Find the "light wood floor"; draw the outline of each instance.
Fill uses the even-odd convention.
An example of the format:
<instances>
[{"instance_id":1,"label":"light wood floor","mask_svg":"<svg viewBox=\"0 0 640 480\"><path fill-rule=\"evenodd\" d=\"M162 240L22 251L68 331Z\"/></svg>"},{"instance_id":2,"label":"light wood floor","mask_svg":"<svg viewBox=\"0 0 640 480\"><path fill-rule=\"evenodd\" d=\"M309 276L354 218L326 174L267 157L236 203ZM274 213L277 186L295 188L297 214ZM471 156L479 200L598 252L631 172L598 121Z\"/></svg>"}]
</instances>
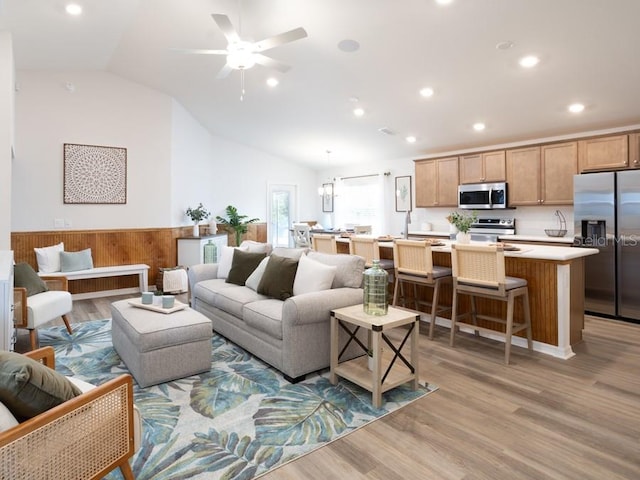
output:
<instances>
[{"instance_id":1,"label":"light wood floor","mask_svg":"<svg viewBox=\"0 0 640 480\"><path fill-rule=\"evenodd\" d=\"M583 342L575 348L577 356L567 361L513 347L511 366L503 366L503 344L461 333L454 349L448 346L448 330L438 327L434 341L429 341L424 327L420 340L421 378L439 386L438 391L335 442L261 477L268 480L329 479L590 479L598 480L640 479L640 325L587 317ZM72 322L110 317L109 304L119 297L74 302ZM27 342L21 336L19 345Z\"/></svg>"}]
</instances>

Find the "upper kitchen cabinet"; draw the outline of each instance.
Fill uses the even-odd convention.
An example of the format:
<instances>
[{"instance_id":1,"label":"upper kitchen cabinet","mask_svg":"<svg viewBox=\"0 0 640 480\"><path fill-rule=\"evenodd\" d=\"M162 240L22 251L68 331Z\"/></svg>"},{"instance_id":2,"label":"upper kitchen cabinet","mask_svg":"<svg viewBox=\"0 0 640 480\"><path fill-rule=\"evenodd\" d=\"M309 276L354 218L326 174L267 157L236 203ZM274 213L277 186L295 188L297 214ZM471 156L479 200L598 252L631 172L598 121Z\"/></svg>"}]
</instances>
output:
<instances>
[{"instance_id":1,"label":"upper kitchen cabinet","mask_svg":"<svg viewBox=\"0 0 640 480\"><path fill-rule=\"evenodd\" d=\"M578 151L579 155L579 166L580 172L601 171L627 168L629 166L628 135L611 136L601 137L579 141Z\"/></svg>"},{"instance_id":2,"label":"upper kitchen cabinet","mask_svg":"<svg viewBox=\"0 0 640 480\"><path fill-rule=\"evenodd\" d=\"M540 153L540 147L536 146L516 149L507 150L506 155L506 175L508 186L508 198L510 206L523 205L540 205L540 188L541 176Z\"/></svg>"},{"instance_id":3,"label":"upper kitchen cabinet","mask_svg":"<svg viewBox=\"0 0 640 480\"><path fill-rule=\"evenodd\" d=\"M488 182L496 182L505 181L506 177L505 154L505 150L488 152L462 156L459 159L460 184L466 184Z\"/></svg>"},{"instance_id":4,"label":"upper kitchen cabinet","mask_svg":"<svg viewBox=\"0 0 640 480\"><path fill-rule=\"evenodd\" d=\"M629 168L640 168L640 133L634 133L629 135Z\"/></svg>"},{"instance_id":5,"label":"upper kitchen cabinet","mask_svg":"<svg viewBox=\"0 0 640 480\"><path fill-rule=\"evenodd\" d=\"M456 207L458 203L457 194L457 190L459 182L458 167L458 157L450 157L448 158L421 160L415 161L416 206L417 207L451 206Z\"/></svg>"},{"instance_id":6,"label":"upper kitchen cabinet","mask_svg":"<svg viewBox=\"0 0 640 480\"><path fill-rule=\"evenodd\" d=\"M507 178L509 201L509 206L542 205L569 205L573 203L573 177L577 172L578 160L577 155L578 147L576 142L562 143L508 150L506 157Z\"/></svg>"}]
</instances>

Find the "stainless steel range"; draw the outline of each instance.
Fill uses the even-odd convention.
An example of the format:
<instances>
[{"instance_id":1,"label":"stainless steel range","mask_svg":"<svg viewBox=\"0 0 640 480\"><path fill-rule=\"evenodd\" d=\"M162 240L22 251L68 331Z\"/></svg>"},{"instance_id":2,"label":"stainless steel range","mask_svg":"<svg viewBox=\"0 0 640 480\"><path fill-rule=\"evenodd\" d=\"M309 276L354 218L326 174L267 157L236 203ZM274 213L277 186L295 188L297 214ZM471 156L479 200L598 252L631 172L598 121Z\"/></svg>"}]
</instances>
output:
<instances>
[{"instance_id":1,"label":"stainless steel range","mask_svg":"<svg viewBox=\"0 0 640 480\"><path fill-rule=\"evenodd\" d=\"M496 242L499 236L515 235L515 226L516 222L514 218L479 218L471 227L469 231L471 234L471 240L478 241Z\"/></svg>"}]
</instances>

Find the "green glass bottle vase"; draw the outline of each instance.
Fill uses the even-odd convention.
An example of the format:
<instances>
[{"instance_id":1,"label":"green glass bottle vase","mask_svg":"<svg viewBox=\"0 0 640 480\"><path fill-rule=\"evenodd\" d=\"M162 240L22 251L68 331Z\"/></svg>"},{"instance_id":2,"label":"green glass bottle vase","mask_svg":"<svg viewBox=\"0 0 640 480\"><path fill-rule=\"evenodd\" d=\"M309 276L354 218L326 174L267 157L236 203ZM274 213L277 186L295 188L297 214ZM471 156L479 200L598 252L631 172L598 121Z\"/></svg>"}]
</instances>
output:
<instances>
[{"instance_id":1,"label":"green glass bottle vase","mask_svg":"<svg viewBox=\"0 0 640 480\"><path fill-rule=\"evenodd\" d=\"M388 310L388 299L387 295L388 273L380 267L379 260L373 260L373 266L366 270L363 275L364 279L364 291L363 300L364 312L368 314L377 316L386 315Z\"/></svg>"},{"instance_id":2,"label":"green glass bottle vase","mask_svg":"<svg viewBox=\"0 0 640 480\"><path fill-rule=\"evenodd\" d=\"M203 248L203 260L205 264L210 263L216 263L217 259L217 246L212 240L208 240L208 243L205 244Z\"/></svg>"}]
</instances>

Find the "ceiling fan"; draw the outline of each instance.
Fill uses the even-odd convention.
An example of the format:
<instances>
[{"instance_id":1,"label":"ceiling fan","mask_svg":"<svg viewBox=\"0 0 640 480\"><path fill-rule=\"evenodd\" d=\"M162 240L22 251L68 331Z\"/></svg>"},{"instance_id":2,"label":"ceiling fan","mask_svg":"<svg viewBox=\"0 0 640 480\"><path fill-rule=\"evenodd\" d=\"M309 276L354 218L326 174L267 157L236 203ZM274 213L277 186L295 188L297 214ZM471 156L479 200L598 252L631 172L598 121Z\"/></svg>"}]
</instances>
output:
<instances>
[{"instance_id":1,"label":"ceiling fan","mask_svg":"<svg viewBox=\"0 0 640 480\"><path fill-rule=\"evenodd\" d=\"M215 78L221 79L226 77L234 70L244 71L251 68L256 64L271 68L283 73L287 72L292 67L265 55L263 53L278 46L307 37L307 32L301 27L255 42L243 40L233 26L228 16L223 14L212 14L211 16L228 41L227 49L223 50L195 49L173 49L181 52L191 54L226 55L226 62Z\"/></svg>"}]
</instances>

